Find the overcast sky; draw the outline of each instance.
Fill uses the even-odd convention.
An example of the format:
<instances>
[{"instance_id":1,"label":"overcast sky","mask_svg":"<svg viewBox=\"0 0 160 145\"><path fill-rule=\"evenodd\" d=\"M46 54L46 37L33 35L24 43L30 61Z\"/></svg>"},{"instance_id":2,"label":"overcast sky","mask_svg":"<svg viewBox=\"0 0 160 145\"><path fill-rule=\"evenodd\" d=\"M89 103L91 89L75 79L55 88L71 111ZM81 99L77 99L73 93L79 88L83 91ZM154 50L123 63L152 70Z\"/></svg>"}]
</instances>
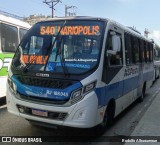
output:
<instances>
[{"instance_id":1,"label":"overcast sky","mask_svg":"<svg viewBox=\"0 0 160 145\"><path fill-rule=\"evenodd\" d=\"M133 26L142 33L145 29L146 28L151 32L150 37L153 37L158 44L160 45L160 15L159 17L160 11L160 0L107 0L60 0L63 2L58 4L55 7L55 16L64 16L64 13L65 5L72 5L77 7L77 15L97 16L98 17L110 18L115 20L126 26ZM34 14L51 15L51 9L47 5L42 2L45 0L1 0L0 5L0 10L1 10L21 16L28 16ZM52 0L47 0L50 1Z\"/></svg>"}]
</instances>

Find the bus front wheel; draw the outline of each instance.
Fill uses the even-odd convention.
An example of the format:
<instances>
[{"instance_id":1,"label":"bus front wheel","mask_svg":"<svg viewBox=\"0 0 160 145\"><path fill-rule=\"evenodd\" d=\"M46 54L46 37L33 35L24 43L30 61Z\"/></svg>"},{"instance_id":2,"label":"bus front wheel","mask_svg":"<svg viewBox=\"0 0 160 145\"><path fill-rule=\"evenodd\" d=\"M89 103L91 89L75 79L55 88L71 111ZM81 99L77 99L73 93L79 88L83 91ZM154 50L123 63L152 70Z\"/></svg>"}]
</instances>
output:
<instances>
[{"instance_id":1,"label":"bus front wheel","mask_svg":"<svg viewBox=\"0 0 160 145\"><path fill-rule=\"evenodd\" d=\"M97 127L100 129L101 134L104 133L108 125L108 128L111 124L112 125L114 119L115 109L115 101L113 100L111 101L110 101L106 109L103 119L102 123Z\"/></svg>"},{"instance_id":2,"label":"bus front wheel","mask_svg":"<svg viewBox=\"0 0 160 145\"><path fill-rule=\"evenodd\" d=\"M143 86L142 91L142 93L138 100L139 102L143 102L145 96L146 88L146 82Z\"/></svg>"}]
</instances>

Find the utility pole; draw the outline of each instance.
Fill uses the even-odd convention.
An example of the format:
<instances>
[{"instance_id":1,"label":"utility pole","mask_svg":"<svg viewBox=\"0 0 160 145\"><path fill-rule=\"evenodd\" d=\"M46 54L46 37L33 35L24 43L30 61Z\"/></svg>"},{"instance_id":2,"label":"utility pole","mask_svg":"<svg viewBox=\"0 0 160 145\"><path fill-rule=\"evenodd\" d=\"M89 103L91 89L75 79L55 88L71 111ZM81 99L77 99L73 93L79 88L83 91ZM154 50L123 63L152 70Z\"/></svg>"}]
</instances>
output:
<instances>
[{"instance_id":1,"label":"utility pole","mask_svg":"<svg viewBox=\"0 0 160 145\"><path fill-rule=\"evenodd\" d=\"M74 6L69 6L65 5L65 17L70 16L76 16L76 11L74 10L78 7ZM68 12L68 9L72 9L72 12Z\"/></svg>"},{"instance_id":2,"label":"utility pole","mask_svg":"<svg viewBox=\"0 0 160 145\"><path fill-rule=\"evenodd\" d=\"M54 10L55 5L59 4L57 3L62 3L61 0L47 0L49 1L46 0L42 2L48 5L49 5L52 10L52 19L54 16L54 12L55 8Z\"/></svg>"}]
</instances>

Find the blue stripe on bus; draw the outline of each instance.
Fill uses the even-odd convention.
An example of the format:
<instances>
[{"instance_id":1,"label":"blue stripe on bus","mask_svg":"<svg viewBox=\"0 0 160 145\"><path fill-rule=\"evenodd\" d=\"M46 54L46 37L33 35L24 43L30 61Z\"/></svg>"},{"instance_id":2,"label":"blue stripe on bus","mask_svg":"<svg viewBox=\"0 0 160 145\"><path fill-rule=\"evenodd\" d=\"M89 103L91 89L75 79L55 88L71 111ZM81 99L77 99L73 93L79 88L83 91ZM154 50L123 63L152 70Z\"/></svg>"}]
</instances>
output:
<instances>
[{"instance_id":1,"label":"blue stripe on bus","mask_svg":"<svg viewBox=\"0 0 160 145\"><path fill-rule=\"evenodd\" d=\"M43 88L43 87L30 86L22 84L17 80L15 76L12 76L12 79L15 84L16 84L18 92L24 95L31 96L40 97L40 98L44 97L50 99L61 100L65 100L69 98L70 98L72 92L77 89L82 87L82 84L79 82L62 90L62 89ZM117 98L122 96L133 90L137 88L139 84L139 76L138 76L123 80L110 85L100 88L96 88L95 91L97 95L98 99L98 102L99 106L103 106L106 105L111 98L117 99ZM148 72L144 74L143 75L143 81L148 81L152 79L153 77L153 73L155 72L151 71L153 72ZM56 94L59 92L60 92L60 94Z\"/></svg>"},{"instance_id":2,"label":"blue stripe on bus","mask_svg":"<svg viewBox=\"0 0 160 145\"><path fill-rule=\"evenodd\" d=\"M42 87L30 86L23 84L22 84L17 80L15 76L12 76L12 80L17 87L17 92L19 92L21 94L28 96L32 96L42 98L58 100L66 100L70 98L72 92L77 89L82 87L82 84L79 82L72 85L64 89L60 89L46 88Z\"/></svg>"},{"instance_id":3,"label":"blue stripe on bus","mask_svg":"<svg viewBox=\"0 0 160 145\"><path fill-rule=\"evenodd\" d=\"M138 77L139 76L135 77L122 81L117 82L113 84L109 85L106 86L101 88L97 88L95 91L97 95L98 99L98 105L101 106L101 107L106 105L111 98L117 99L117 98L122 96L123 95L124 95L133 90L137 87L137 81ZM135 83L131 83L131 81L133 82ZM123 90L123 86L124 84L124 88Z\"/></svg>"},{"instance_id":4,"label":"blue stripe on bus","mask_svg":"<svg viewBox=\"0 0 160 145\"><path fill-rule=\"evenodd\" d=\"M137 88L138 86L138 84L139 76L138 76L124 80L124 84L123 95L124 95Z\"/></svg>"},{"instance_id":5,"label":"blue stripe on bus","mask_svg":"<svg viewBox=\"0 0 160 145\"><path fill-rule=\"evenodd\" d=\"M113 98L116 99L120 97L125 95L131 91L139 87L140 86L139 81L139 76L135 76L137 77L134 77L124 80L117 82L113 84L111 84L101 88L97 88L96 87L95 92L97 95L98 99L98 103L99 107L101 107L107 105L108 101ZM152 72L148 72L143 75L144 76L143 78L143 82L147 81L152 80L153 76L153 72L154 74L153 70Z\"/></svg>"}]
</instances>

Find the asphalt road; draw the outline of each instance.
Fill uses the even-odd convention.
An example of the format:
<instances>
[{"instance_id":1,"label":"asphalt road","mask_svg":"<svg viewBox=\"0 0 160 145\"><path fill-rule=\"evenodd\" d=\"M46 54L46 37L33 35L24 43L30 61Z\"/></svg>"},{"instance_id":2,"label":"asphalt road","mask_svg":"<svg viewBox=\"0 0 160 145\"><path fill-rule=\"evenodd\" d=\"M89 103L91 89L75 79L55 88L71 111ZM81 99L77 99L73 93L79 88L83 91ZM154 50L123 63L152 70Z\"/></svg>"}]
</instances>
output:
<instances>
[{"instance_id":1,"label":"asphalt road","mask_svg":"<svg viewBox=\"0 0 160 145\"><path fill-rule=\"evenodd\" d=\"M0 109L0 136L49 136L50 138L54 138L54 136L72 136L70 137L77 136L89 136L96 130L90 129L92 130L84 129L64 128L62 128L54 129L36 126L31 125L29 122L22 118L13 115L7 112L7 110L5 106L1 106ZM141 103L136 102L134 103L116 118L112 126L108 127L106 131L103 136L107 136L103 138L106 139L108 138L108 136L113 136L117 137L122 136L130 136L136 126L154 99L158 91L160 84L160 79L155 82L151 88L147 90L146 95L143 102ZM68 144L73 145L77 144L90 145L123 145L123 143L107 142L100 142L99 139L101 137L94 137L96 138L91 138L89 141L83 140L80 142L74 142L76 141L68 142L62 142L60 141L52 143L50 142L36 143L36 144L37 145L43 144L46 145L56 144L57 145L64 145ZM28 145L30 145L35 144L35 143L18 143L18 144ZM8 143L0 143L1 145L6 144L8 145ZM16 143L12 143L10 144L17 145Z\"/></svg>"}]
</instances>

